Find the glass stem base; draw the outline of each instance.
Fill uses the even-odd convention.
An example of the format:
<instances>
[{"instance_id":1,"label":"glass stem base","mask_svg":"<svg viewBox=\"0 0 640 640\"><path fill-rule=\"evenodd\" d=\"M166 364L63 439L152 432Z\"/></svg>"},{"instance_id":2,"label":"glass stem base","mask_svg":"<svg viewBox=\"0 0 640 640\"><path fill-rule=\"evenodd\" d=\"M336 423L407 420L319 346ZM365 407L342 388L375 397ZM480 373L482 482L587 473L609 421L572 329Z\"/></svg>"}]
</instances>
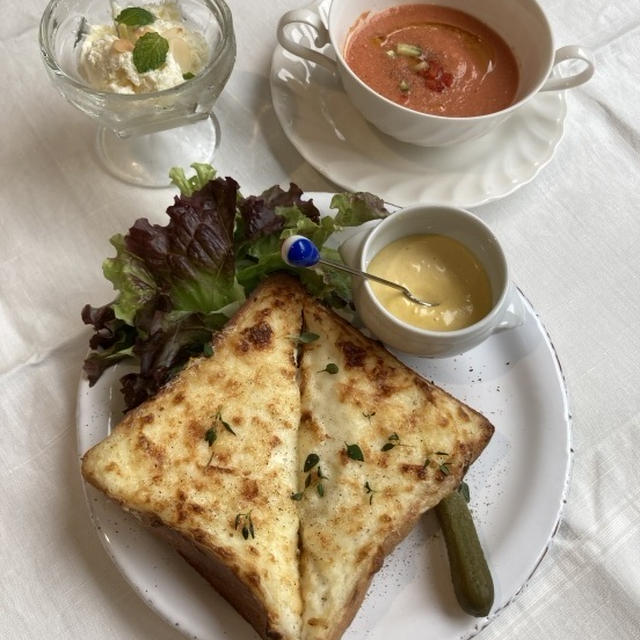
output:
<instances>
[{"instance_id":1,"label":"glass stem base","mask_svg":"<svg viewBox=\"0 0 640 640\"><path fill-rule=\"evenodd\" d=\"M120 138L112 130L99 126L97 137L97 151L101 162L112 175L128 183L148 187L166 187L170 185L169 170L175 166L187 169L193 162L212 163L220 138L220 127L213 112L209 117L198 122L150 134Z\"/></svg>"}]
</instances>

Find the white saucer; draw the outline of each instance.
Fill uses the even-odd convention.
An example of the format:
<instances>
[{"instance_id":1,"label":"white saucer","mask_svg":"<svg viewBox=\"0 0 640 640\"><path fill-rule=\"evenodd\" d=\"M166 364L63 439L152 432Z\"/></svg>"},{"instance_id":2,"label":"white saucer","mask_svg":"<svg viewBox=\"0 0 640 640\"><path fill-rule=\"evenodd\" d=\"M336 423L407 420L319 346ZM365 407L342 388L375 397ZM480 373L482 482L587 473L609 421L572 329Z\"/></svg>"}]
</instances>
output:
<instances>
[{"instance_id":1,"label":"white saucer","mask_svg":"<svg viewBox=\"0 0 640 640\"><path fill-rule=\"evenodd\" d=\"M419 202L430 202L462 207L474 207L505 197L532 180L551 159L562 137L566 106L563 92L541 93L515 113L509 120L482 139L445 148L425 148L399 142L384 134L368 123L349 101L338 79L325 69L291 54L278 45L273 55L270 82L274 109L286 135L305 160L331 181L349 191L369 191L396 205L405 206ZM290 28L291 37L308 46L312 41L312 31L303 24ZM323 0L312 4L325 17L329 1Z\"/></svg>"}]
</instances>

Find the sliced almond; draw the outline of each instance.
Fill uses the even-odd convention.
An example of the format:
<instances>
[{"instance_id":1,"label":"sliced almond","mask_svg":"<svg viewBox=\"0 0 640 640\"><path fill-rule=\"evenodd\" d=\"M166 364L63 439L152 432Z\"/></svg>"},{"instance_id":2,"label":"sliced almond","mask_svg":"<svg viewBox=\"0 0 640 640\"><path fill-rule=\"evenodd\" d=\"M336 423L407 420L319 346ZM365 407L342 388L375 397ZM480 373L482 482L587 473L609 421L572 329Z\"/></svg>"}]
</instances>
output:
<instances>
[{"instance_id":1,"label":"sliced almond","mask_svg":"<svg viewBox=\"0 0 640 640\"><path fill-rule=\"evenodd\" d=\"M134 46L128 39L119 38L113 42L112 47L113 51L119 53L123 53L133 51Z\"/></svg>"},{"instance_id":2,"label":"sliced almond","mask_svg":"<svg viewBox=\"0 0 640 640\"><path fill-rule=\"evenodd\" d=\"M166 39L170 40L174 38L183 36L185 32L184 28L181 26L177 26L171 28L167 30L162 34Z\"/></svg>"},{"instance_id":3,"label":"sliced almond","mask_svg":"<svg viewBox=\"0 0 640 640\"><path fill-rule=\"evenodd\" d=\"M146 25L141 27L137 27L133 29L133 30L129 32L129 37L131 41L135 43L140 38L147 33L153 32L154 30Z\"/></svg>"},{"instance_id":4,"label":"sliced almond","mask_svg":"<svg viewBox=\"0 0 640 640\"><path fill-rule=\"evenodd\" d=\"M176 37L169 40L170 50L174 58L180 67L183 73L187 72L191 69L192 59L192 53L190 47L184 39L179 37Z\"/></svg>"}]
</instances>

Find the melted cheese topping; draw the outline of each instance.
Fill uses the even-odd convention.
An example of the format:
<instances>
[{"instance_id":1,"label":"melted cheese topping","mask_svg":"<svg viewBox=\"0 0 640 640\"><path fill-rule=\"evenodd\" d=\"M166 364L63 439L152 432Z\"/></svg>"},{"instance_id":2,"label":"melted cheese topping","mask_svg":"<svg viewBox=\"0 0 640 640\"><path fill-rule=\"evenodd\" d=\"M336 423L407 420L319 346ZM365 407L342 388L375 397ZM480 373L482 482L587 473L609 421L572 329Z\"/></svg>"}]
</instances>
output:
<instances>
[{"instance_id":1,"label":"melted cheese topping","mask_svg":"<svg viewBox=\"0 0 640 640\"><path fill-rule=\"evenodd\" d=\"M304 301L304 329L320 337L303 347L300 366L301 414L298 441L298 491L304 492L298 504L301 530L300 577L304 607L301 640L335 640L341 637L363 598L372 577L393 547L411 530L421 513L432 507L457 486L470 462L479 454L491 435L492 427L484 418L411 371L385 350L312 299ZM357 444L363 455L363 462L348 457L346 444ZM318 456L317 465L305 472L305 461L312 452ZM335 375L322 371L332 362L339 368ZM384 450L392 435L401 446ZM447 473L442 472L442 463L447 462Z\"/></svg>"},{"instance_id":2,"label":"melted cheese topping","mask_svg":"<svg viewBox=\"0 0 640 640\"><path fill-rule=\"evenodd\" d=\"M204 563L209 557L230 568L225 578L226 596L238 597L238 581L264 610L265 626L258 631L264 637L292 640L300 637L302 607L298 566L298 540L299 520L295 503L289 497L297 488L297 444L300 409L300 399L294 357L295 345L290 336L301 332L301 292L287 280L275 278L263 285L217 337L212 357L195 359L152 399L127 413L111 434L84 456L82 471L87 480L146 521L163 524L200 549L196 553ZM204 436L210 428L218 435L211 446ZM249 525L248 514L255 533L245 537L241 529ZM231 426L233 434L223 426L222 419Z\"/></svg>"},{"instance_id":3,"label":"melted cheese topping","mask_svg":"<svg viewBox=\"0 0 640 640\"><path fill-rule=\"evenodd\" d=\"M195 359L151 400L128 412L111 434L83 457L83 477L149 524L169 530L204 574L254 626L262 638L286 640L337 640L349 625L384 557L405 537L422 513L435 505L458 485L466 470L488 442L494 429L486 419L411 371L388 352L306 294L287 276L274 276L257 288L252 297L216 338L212 356ZM319 337L299 349L292 338L305 329ZM346 444L358 445L365 459L356 461L347 454ZM306 469L308 455L316 454L316 464ZM212 444L205 435L211 428L218 434ZM394 450L384 449L395 435ZM256 535L241 531L250 524ZM329 363L338 369L333 373L326 371Z\"/></svg>"},{"instance_id":4,"label":"melted cheese topping","mask_svg":"<svg viewBox=\"0 0 640 640\"><path fill-rule=\"evenodd\" d=\"M382 249L368 265L368 272L403 285L418 297L426 301L440 302L438 306L430 308L413 303L400 292L388 286L371 282L373 292L384 307L392 314L401 320L419 328L436 331L449 331L465 328L480 320L490 311L492 304L491 286L485 270L471 251L461 243L447 236L432 234L408 236L393 242Z\"/></svg>"}]
</instances>

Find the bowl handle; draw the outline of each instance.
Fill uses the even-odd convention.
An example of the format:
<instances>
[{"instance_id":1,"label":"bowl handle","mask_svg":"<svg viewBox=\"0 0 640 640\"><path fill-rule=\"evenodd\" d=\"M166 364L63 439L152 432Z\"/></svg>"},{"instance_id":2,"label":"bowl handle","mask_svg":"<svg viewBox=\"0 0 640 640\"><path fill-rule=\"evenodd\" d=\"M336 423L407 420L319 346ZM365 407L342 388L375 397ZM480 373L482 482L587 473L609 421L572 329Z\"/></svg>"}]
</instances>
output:
<instances>
[{"instance_id":1,"label":"bowl handle","mask_svg":"<svg viewBox=\"0 0 640 640\"><path fill-rule=\"evenodd\" d=\"M502 319L495 327L491 333L495 333L521 326L524 322L525 316L525 310L521 295L514 284L510 282L508 295L509 299Z\"/></svg>"},{"instance_id":2,"label":"bowl handle","mask_svg":"<svg viewBox=\"0 0 640 640\"><path fill-rule=\"evenodd\" d=\"M278 41L282 47L291 53L300 57L307 59L324 67L333 73L337 72L337 65L336 61L323 53L294 41L288 34L286 30L288 25L296 23L303 23L309 26L317 32L314 41L315 47L322 48L330 42L329 34L319 14L309 9L297 9L285 13L280 19L277 30L277 35Z\"/></svg>"},{"instance_id":3,"label":"bowl handle","mask_svg":"<svg viewBox=\"0 0 640 640\"><path fill-rule=\"evenodd\" d=\"M595 69L593 57L590 51L578 45L568 45L556 50L553 68L565 60L578 59L586 63L586 65L580 72L567 76L549 77L539 91L562 90L571 88L582 84L586 82L593 76Z\"/></svg>"}]
</instances>

